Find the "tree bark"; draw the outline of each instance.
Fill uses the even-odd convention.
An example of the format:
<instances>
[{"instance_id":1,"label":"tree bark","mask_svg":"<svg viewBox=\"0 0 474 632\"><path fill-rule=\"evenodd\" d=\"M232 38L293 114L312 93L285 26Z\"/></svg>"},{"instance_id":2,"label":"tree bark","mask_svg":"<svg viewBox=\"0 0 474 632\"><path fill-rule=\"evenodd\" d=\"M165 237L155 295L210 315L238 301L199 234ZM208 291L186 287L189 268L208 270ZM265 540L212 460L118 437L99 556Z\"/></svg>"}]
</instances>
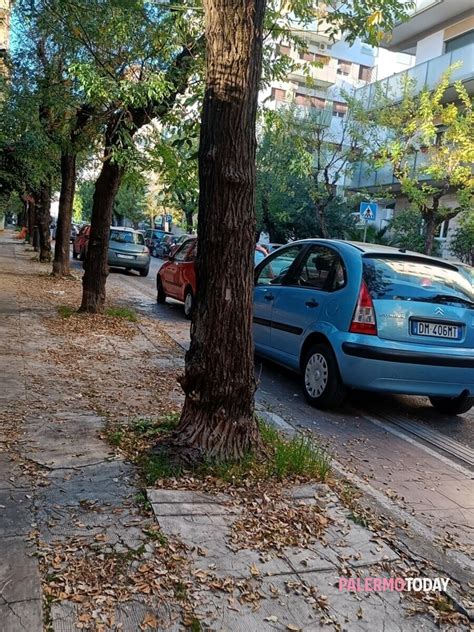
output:
<instances>
[{"instance_id":1,"label":"tree bark","mask_svg":"<svg viewBox=\"0 0 474 632\"><path fill-rule=\"evenodd\" d=\"M36 211L35 200L34 196L30 195L27 202L28 206L27 218L28 224L28 241L31 246L34 246L34 230L36 222Z\"/></svg>"},{"instance_id":2,"label":"tree bark","mask_svg":"<svg viewBox=\"0 0 474 632\"><path fill-rule=\"evenodd\" d=\"M114 201L119 188L124 169L108 158L104 162L99 176L96 182L93 200L91 223L83 281L83 290L82 301L79 312L103 313L105 304L105 289L108 272L108 267L107 263L108 255L109 231L112 219ZM110 151L110 145L105 150Z\"/></svg>"},{"instance_id":3,"label":"tree bark","mask_svg":"<svg viewBox=\"0 0 474 632\"><path fill-rule=\"evenodd\" d=\"M39 190L36 211L36 217L39 236L39 260L42 262L51 262L51 239L50 228L51 218L50 214L51 198L51 187L49 183L42 183Z\"/></svg>"},{"instance_id":4,"label":"tree bark","mask_svg":"<svg viewBox=\"0 0 474 632\"><path fill-rule=\"evenodd\" d=\"M59 202L58 217L53 268L53 275L60 277L66 276L70 274L70 241L72 214L76 180L76 153L62 152L61 157L61 186Z\"/></svg>"},{"instance_id":5,"label":"tree bark","mask_svg":"<svg viewBox=\"0 0 474 632\"><path fill-rule=\"evenodd\" d=\"M180 380L186 397L178 429L168 441L180 459L200 460L209 457L221 460L241 458L244 454L260 445L260 438L254 412L254 395L255 387L252 330L252 305L256 219L255 214L255 123L262 54L262 28L265 0L204 0L207 44L207 82L202 115L199 155L199 175L200 191L198 221L197 298L191 326L191 345L186 357L185 376Z\"/></svg>"},{"instance_id":6,"label":"tree bark","mask_svg":"<svg viewBox=\"0 0 474 632\"><path fill-rule=\"evenodd\" d=\"M424 216L425 226L424 230L425 234L424 253L430 255L432 251L434 244L434 240L436 228L436 219L435 212L430 209L424 212Z\"/></svg>"},{"instance_id":7,"label":"tree bark","mask_svg":"<svg viewBox=\"0 0 474 632\"><path fill-rule=\"evenodd\" d=\"M184 212L185 216L186 228L186 232L190 234L192 233L193 229L193 220L194 212L193 210L185 209Z\"/></svg>"}]
</instances>

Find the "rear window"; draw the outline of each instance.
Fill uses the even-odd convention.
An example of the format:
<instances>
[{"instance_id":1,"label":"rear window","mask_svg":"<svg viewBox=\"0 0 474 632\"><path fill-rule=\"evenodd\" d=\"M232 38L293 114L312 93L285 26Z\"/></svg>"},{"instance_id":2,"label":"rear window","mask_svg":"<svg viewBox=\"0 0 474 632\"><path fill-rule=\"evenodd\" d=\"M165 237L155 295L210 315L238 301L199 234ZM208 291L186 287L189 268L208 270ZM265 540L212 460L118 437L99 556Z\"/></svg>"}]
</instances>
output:
<instances>
[{"instance_id":1,"label":"rear window","mask_svg":"<svg viewBox=\"0 0 474 632\"><path fill-rule=\"evenodd\" d=\"M110 241L121 243L129 243L133 244L144 245L144 238L142 234L130 231L126 231L110 230Z\"/></svg>"},{"instance_id":2,"label":"rear window","mask_svg":"<svg viewBox=\"0 0 474 632\"><path fill-rule=\"evenodd\" d=\"M394 300L431 301L435 302L442 297L450 297L470 302L474 301L474 291L467 279L456 270L425 260L415 259L407 257L367 257L363 257L363 276L371 295L373 299Z\"/></svg>"}]
</instances>

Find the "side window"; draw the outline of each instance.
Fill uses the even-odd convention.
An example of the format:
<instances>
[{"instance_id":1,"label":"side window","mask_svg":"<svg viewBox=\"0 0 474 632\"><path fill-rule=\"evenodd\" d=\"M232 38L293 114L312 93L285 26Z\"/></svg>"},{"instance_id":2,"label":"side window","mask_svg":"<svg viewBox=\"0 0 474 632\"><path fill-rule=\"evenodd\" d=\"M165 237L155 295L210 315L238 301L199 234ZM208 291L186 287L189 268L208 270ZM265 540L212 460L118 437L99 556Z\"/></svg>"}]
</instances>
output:
<instances>
[{"instance_id":1,"label":"side window","mask_svg":"<svg viewBox=\"0 0 474 632\"><path fill-rule=\"evenodd\" d=\"M302 246L298 245L281 250L264 265L257 275L256 285L269 285L267 284L277 285L281 284L291 266L300 253Z\"/></svg>"},{"instance_id":2,"label":"side window","mask_svg":"<svg viewBox=\"0 0 474 632\"><path fill-rule=\"evenodd\" d=\"M329 292L337 290L345 286L346 282L346 273L344 264L339 254L335 251L324 246L313 246L309 250L295 275L293 284L301 286Z\"/></svg>"},{"instance_id":3,"label":"side window","mask_svg":"<svg viewBox=\"0 0 474 632\"><path fill-rule=\"evenodd\" d=\"M195 243L194 239L184 243L179 249L175 255L174 258L175 261L182 261L180 262L191 260L194 258L192 255L194 251Z\"/></svg>"}]
</instances>

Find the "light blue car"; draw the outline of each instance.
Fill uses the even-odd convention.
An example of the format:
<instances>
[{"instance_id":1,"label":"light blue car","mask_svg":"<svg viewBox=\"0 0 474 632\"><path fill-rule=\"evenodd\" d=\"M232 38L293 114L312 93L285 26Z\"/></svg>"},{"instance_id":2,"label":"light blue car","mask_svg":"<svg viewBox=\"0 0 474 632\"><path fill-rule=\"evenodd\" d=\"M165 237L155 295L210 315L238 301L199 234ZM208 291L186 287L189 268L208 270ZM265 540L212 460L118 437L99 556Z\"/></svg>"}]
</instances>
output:
<instances>
[{"instance_id":1,"label":"light blue car","mask_svg":"<svg viewBox=\"0 0 474 632\"><path fill-rule=\"evenodd\" d=\"M453 264L416 253L378 245L335 240L309 239L288 244L267 257L256 267L254 298L254 333L255 347L258 354L300 373L306 399L318 408L333 408L342 403L348 388L428 396L436 409L447 414L463 414L474 405L474 288Z\"/></svg>"}]
</instances>

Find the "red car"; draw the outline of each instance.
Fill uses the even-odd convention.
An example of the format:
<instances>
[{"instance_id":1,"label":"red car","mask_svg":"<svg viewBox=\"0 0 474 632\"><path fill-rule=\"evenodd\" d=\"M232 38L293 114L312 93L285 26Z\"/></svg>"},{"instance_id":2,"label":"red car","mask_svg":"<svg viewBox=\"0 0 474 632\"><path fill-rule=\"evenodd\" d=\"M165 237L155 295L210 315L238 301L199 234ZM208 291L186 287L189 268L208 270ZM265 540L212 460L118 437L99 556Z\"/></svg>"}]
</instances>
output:
<instances>
[{"instance_id":1,"label":"red car","mask_svg":"<svg viewBox=\"0 0 474 632\"><path fill-rule=\"evenodd\" d=\"M196 276L194 263L196 251L197 241L197 237L192 237L185 241L174 254L171 259L163 264L157 274L157 303L164 303L168 297L178 300L184 303L184 310L185 316L189 319L191 318L196 294Z\"/></svg>"},{"instance_id":2,"label":"red car","mask_svg":"<svg viewBox=\"0 0 474 632\"><path fill-rule=\"evenodd\" d=\"M84 225L80 230L77 236L73 242L73 247L72 254L74 259L78 258L83 261L85 260L89 238L90 230L90 225Z\"/></svg>"}]
</instances>

